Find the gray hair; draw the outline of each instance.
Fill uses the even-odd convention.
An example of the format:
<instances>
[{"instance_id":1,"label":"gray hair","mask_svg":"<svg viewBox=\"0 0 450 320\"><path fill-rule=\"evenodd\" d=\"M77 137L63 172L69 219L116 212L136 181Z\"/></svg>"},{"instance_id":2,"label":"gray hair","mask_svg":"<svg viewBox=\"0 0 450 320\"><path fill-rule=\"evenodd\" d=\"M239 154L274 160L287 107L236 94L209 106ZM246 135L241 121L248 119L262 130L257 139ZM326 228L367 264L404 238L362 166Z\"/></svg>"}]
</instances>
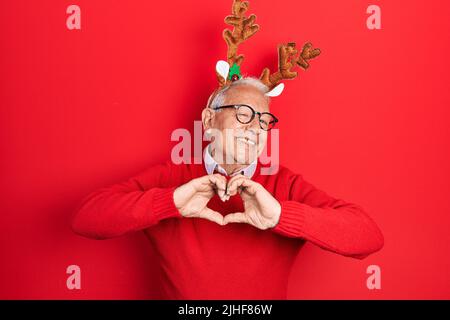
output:
<instances>
[{"instance_id":1,"label":"gray hair","mask_svg":"<svg viewBox=\"0 0 450 320\"><path fill-rule=\"evenodd\" d=\"M269 87L263 83L260 79L253 77L244 77L240 79L235 81L234 81L220 89L214 97L209 106L213 108L221 106L224 103L226 94L225 93L232 87L247 85L251 86L259 90L263 95L269 91ZM271 99L268 96L267 99Z\"/></svg>"}]
</instances>

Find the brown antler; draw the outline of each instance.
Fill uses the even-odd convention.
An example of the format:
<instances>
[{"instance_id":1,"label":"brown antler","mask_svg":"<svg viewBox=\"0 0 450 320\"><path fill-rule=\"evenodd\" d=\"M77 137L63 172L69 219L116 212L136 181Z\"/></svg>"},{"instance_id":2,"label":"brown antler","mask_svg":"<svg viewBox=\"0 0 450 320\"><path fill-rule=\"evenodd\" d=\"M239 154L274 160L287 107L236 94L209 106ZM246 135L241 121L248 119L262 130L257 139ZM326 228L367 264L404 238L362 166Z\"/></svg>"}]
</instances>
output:
<instances>
[{"instance_id":1,"label":"brown antler","mask_svg":"<svg viewBox=\"0 0 450 320\"><path fill-rule=\"evenodd\" d=\"M226 24L233 26L233 31L226 29L223 32L223 36L228 46L227 55L227 61L231 67L235 64L240 66L244 58L244 55L237 55L238 46L244 41L251 37L259 30L259 25L255 24L256 15L252 14L248 18L244 15L248 9L249 5L248 1L234 0L232 7L232 15L226 16L224 20ZM219 76L219 80L222 84L224 80Z\"/></svg>"},{"instance_id":2,"label":"brown antler","mask_svg":"<svg viewBox=\"0 0 450 320\"><path fill-rule=\"evenodd\" d=\"M311 43L307 43L304 45L300 55L297 56L298 52L295 43L289 43L286 45L282 45L284 44L278 46L278 56L279 60L278 65L278 71L272 74L270 74L269 68L265 68L262 73L260 79L265 84L271 89L277 85L281 80L286 79L292 79L297 77L298 73L292 70L296 65L300 66L302 69L306 70L309 66L308 60L312 59L316 57L320 54L320 49L316 48L313 48Z\"/></svg>"}]
</instances>

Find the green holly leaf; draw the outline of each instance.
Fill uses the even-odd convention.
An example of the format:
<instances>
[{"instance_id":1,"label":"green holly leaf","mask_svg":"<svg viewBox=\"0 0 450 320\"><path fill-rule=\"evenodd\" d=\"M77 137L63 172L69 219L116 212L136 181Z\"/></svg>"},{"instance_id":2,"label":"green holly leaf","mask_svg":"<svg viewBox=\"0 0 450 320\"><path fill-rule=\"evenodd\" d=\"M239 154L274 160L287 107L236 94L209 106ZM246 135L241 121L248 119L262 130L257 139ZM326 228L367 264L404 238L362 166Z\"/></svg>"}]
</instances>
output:
<instances>
[{"instance_id":1,"label":"green holly leaf","mask_svg":"<svg viewBox=\"0 0 450 320\"><path fill-rule=\"evenodd\" d=\"M230 69L229 72L229 77L228 77L230 81L232 79L233 75L237 74L240 80L241 76L242 78L240 70L240 66L238 66L235 62Z\"/></svg>"}]
</instances>

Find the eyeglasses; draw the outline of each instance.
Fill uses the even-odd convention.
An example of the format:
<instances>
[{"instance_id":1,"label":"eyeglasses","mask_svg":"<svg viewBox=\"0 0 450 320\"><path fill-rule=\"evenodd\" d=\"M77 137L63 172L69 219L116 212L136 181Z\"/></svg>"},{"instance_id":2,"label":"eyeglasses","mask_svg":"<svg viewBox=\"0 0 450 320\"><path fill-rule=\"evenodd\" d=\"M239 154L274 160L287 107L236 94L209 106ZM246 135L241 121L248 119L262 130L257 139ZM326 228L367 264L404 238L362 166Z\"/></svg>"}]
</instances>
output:
<instances>
[{"instance_id":1,"label":"eyeglasses","mask_svg":"<svg viewBox=\"0 0 450 320\"><path fill-rule=\"evenodd\" d=\"M251 107L247 105L243 104L237 104L235 105L227 105L211 108L214 110L229 108L234 108L236 111L236 118L240 123L245 124L252 122L256 115L258 115L260 128L266 131L268 131L272 129L278 121L276 117L270 113L266 112L257 112Z\"/></svg>"}]
</instances>

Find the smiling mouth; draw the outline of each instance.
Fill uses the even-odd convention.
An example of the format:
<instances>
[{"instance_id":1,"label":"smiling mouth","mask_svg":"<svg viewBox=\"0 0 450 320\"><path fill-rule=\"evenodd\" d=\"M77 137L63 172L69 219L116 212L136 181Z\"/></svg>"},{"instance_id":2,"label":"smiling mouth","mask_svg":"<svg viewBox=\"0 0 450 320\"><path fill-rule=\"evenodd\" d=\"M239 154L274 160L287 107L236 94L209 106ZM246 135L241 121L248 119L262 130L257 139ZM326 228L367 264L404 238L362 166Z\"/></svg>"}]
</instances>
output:
<instances>
[{"instance_id":1,"label":"smiling mouth","mask_svg":"<svg viewBox=\"0 0 450 320\"><path fill-rule=\"evenodd\" d=\"M247 144L251 146L255 146L256 144L256 142L247 138L242 137L238 137L237 140Z\"/></svg>"}]
</instances>

